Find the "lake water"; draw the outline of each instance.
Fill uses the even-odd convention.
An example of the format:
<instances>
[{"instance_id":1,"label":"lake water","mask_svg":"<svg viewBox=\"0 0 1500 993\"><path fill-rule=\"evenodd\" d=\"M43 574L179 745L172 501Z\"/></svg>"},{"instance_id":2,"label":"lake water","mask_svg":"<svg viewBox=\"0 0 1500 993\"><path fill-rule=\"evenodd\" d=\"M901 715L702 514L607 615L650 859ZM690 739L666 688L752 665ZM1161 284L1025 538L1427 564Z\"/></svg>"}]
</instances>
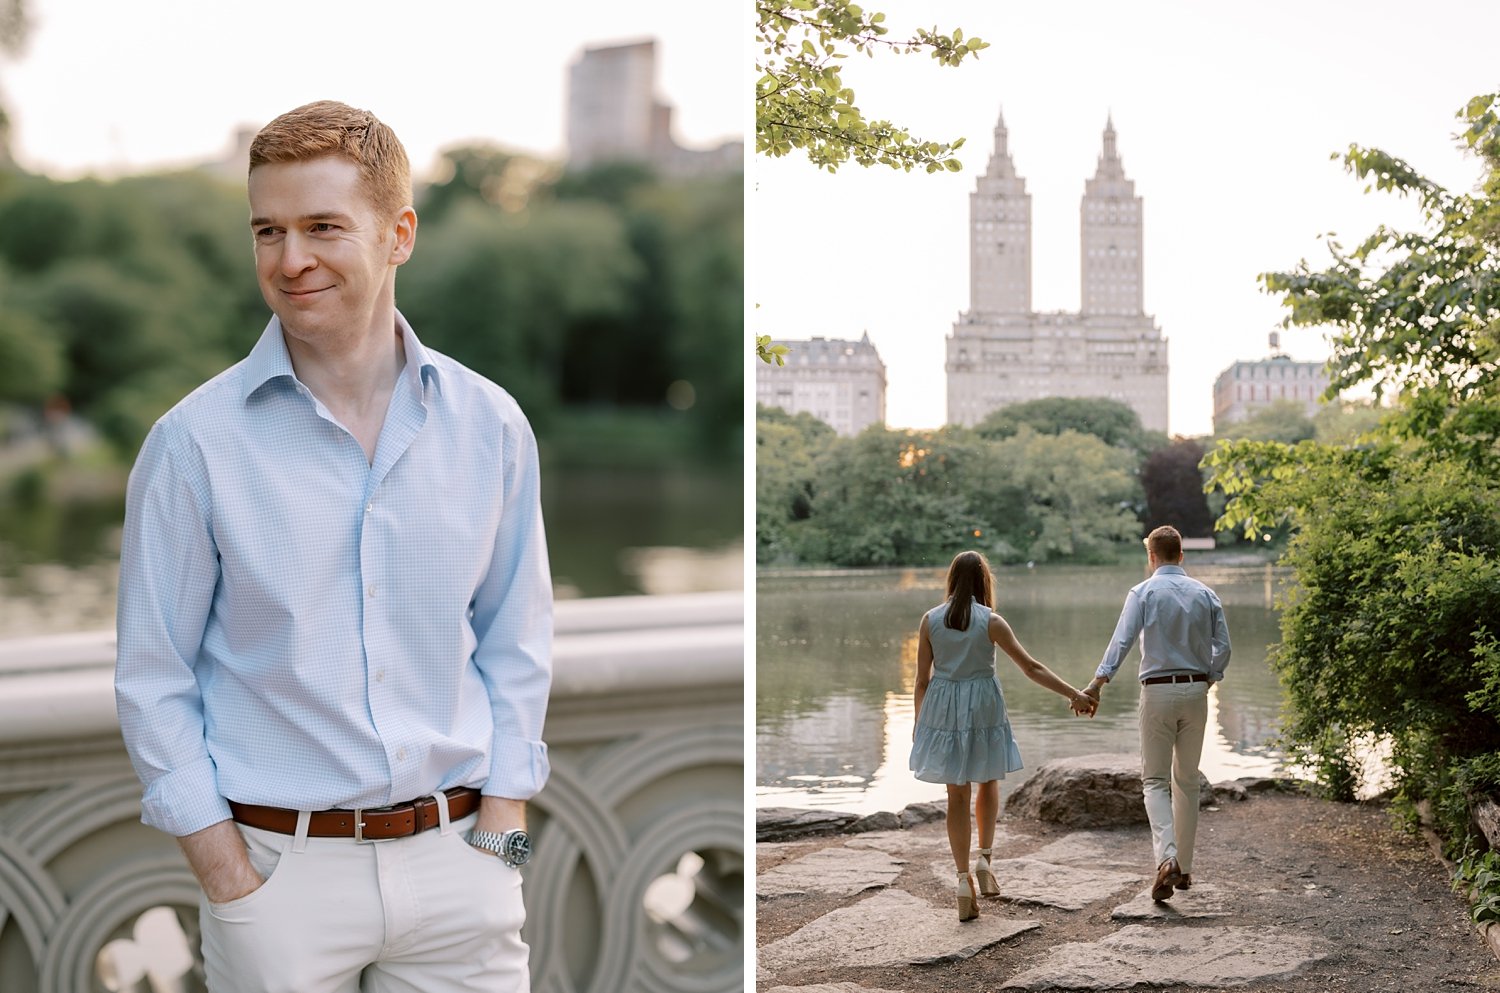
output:
<instances>
[{"instance_id":1,"label":"lake water","mask_svg":"<svg viewBox=\"0 0 1500 993\"><path fill-rule=\"evenodd\" d=\"M560 598L737 589L743 585L742 488L740 472L681 468L660 470L554 470L543 475L543 506L555 587ZM122 498L89 501L45 502L34 506L0 505L0 638L111 628L114 624Z\"/></svg>"},{"instance_id":2,"label":"lake water","mask_svg":"<svg viewBox=\"0 0 1500 993\"><path fill-rule=\"evenodd\" d=\"M756 805L827 808L864 814L944 797L943 786L917 782L906 768L913 726L912 691L916 673L917 627L923 612L944 599L945 568L761 575L757 582ZM1219 592L1234 646L1226 679L1211 691L1202 769L1211 781L1276 773L1280 758L1273 745L1283 694L1266 660L1267 648L1280 637L1273 600L1284 573L1264 565L1196 567L1189 558L1187 571ZM1146 575L1142 567L1018 567L998 570L997 607L1029 652L1069 682L1081 686L1091 679L1117 620L1127 590ZM997 652L1000 680L1026 767L1001 784L1004 797L1047 759L1095 753L1138 753L1136 650L1107 687L1095 719L1072 717L1063 698L1028 680L1003 652Z\"/></svg>"}]
</instances>

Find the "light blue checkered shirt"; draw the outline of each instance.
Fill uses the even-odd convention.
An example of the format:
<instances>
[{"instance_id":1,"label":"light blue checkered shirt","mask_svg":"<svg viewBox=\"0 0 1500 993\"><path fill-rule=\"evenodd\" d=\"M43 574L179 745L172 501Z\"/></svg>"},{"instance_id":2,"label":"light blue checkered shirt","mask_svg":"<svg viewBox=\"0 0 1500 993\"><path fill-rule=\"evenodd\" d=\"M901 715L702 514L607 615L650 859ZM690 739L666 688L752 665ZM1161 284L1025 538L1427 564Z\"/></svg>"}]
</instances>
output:
<instances>
[{"instance_id":1,"label":"light blue checkered shirt","mask_svg":"<svg viewBox=\"0 0 1500 993\"><path fill-rule=\"evenodd\" d=\"M199 388L159 419L130 473L121 559L116 690L122 733L144 790L143 821L176 836L187 835L230 817L227 800L312 810L382 806L465 784L497 796L528 800L544 785L550 768L541 735L551 676L552 599L541 516L536 442L522 413L508 393L447 357L424 349L398 313L407 362L394 390L371 465L360 444L295 377L279 321L273 318L249 356Z\"/></svg>"},{"instance_id":2,"label":"light blue checkered shirt","mask_svg":"<svg viewBox=\"0 0 1500 993\"><path fill-rule=\"evenodd\" d=\"M1231 645L1223 610L1218 596L1208 586L1186 575L1181 565L1162 565L1146 580L1131 589L1110 642L1095 675L1111 679L1139 637L1141 649L1140 679L1165 675L1203 673L1213 682L1221 681L1231 656Z\"/></svg>"}]
</instances>

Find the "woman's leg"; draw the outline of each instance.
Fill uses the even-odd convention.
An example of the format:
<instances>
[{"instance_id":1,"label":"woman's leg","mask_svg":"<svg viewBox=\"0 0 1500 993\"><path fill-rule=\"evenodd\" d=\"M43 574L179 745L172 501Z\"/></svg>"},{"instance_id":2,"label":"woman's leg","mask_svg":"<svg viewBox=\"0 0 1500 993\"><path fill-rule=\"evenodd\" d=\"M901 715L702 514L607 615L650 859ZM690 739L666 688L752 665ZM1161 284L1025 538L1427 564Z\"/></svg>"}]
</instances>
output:
<instances>
[{"instance_id":1,"label":"woman's leg","mask_svg":"<svg viewBox=\"0 0 1500 993\"><path fill-rule=\"evenodd\" d=\"M992 847L999 810L1000 787L997 781L994 780L978 784L975 794L975 817L977 825L979 848L988 850Z\"/></svg>"},{"instance_id":2,"label":"woman's leg","mask_svg":"<svg viewBox=\"0 0 1500 993\"><path fill-rule=\"evenodd\" d=\"M978 829L979 849L976 865L976 878L980 895L994 897L1000 894L998 883L993 871L991 850L999 807L999 791L998 780L979 783L975 792L974 811Z\"/></svg>"},{"instance_id":3,"label":"woman's leg","mask_svg":"<svg viewBox=\"0 0 1500 993\"><path fill-rule=\"evenodd\" d=\"M956 869L962 873L968 873L971 832L969 808L971 788L969 784L956 785L951 784L947 785L947 803L946 826Z\"/></svg>"}]
</instances>

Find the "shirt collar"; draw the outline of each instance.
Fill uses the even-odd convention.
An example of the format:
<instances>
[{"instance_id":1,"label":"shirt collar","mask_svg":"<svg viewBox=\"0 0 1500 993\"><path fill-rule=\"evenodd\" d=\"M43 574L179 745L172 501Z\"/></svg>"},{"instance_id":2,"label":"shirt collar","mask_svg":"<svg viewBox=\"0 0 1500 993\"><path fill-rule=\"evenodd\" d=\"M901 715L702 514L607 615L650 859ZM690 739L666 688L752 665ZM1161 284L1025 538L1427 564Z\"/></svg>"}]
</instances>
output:
<instances>
[{"instance_id":1,"label":"shirt collar","mask_svg":"<svg viewBox=\"0 0 1500 993\"><path fill-rule=\"evenodd\" d=\"M242 399L246 402L267 383L283 377L292 382L297 381L278 317L273 316L245 361L242 394ZM420 342L408 322L400 312L395 311L396 326L402 336L405 364L401 375L418 396L425 396L425 386L431 383L441 396L441 382L438 369L430 354Z\"/></svg>"},{"instance_id":2,"label":"shirt collar","mask_svg":"<svg viewBox=\"0 0 1500 993\"><path fill-rule=\"evenodd\" d=\"M1163 574L1170 575L1185 575L1185 570L1182 565L1170 564L1164 564L1157 567L1155 571L1154 575L1159 575Z\"/></svg>"}]
</instances>

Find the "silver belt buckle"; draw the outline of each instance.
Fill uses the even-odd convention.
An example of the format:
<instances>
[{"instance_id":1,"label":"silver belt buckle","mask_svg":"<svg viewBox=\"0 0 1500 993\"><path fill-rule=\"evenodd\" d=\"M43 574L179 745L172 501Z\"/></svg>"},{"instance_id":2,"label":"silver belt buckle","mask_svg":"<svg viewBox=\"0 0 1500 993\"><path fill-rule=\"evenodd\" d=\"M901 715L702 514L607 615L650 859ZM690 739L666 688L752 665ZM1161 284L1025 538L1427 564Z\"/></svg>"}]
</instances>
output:
<instances>
[{"instance_id":1,"label":"silver belt buckle","mask_svg":"<svg viewBox=\"0 0 1500 993\"><path fill-rule=\"evenodd\" d=\"M354 838L357 844L376 844L387 841L398 840L398 838L364 838L363 829L365 825L364 815L369 812L390 812L403 804L393 804L374 808L358 808L354 809L355 827Z\"/></svg>"}]
</instances>

